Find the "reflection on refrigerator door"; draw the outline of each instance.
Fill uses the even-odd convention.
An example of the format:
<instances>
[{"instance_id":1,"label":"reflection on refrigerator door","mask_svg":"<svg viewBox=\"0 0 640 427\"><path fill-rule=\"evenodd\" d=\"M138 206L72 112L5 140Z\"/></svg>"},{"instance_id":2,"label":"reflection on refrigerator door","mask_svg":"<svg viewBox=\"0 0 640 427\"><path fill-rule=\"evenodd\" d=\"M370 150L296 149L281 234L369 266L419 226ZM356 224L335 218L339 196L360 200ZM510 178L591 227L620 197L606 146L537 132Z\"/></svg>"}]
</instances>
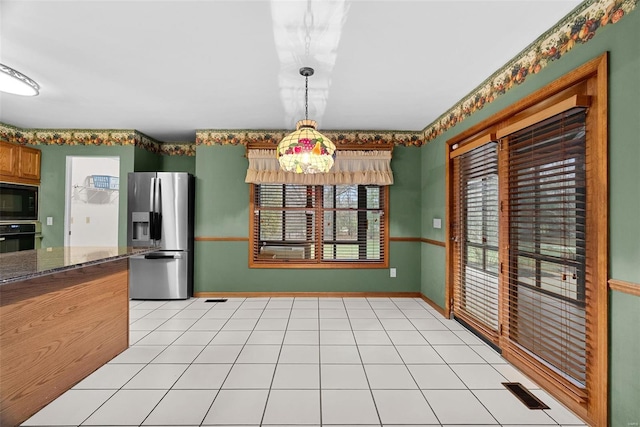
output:
<instances>
[{"instance_id":1,"label":"reflection on refrigerator door","mask_svg":"<svg viewBox=\"0 0 640 427\"><path fill-rule=\"evenodd\" d=\"M130 258L130 297L134 299L185 299L189 297L186 284L188 280L189 253L185 251L164 251L151 253Z\"/></svg>"}]
</instances>

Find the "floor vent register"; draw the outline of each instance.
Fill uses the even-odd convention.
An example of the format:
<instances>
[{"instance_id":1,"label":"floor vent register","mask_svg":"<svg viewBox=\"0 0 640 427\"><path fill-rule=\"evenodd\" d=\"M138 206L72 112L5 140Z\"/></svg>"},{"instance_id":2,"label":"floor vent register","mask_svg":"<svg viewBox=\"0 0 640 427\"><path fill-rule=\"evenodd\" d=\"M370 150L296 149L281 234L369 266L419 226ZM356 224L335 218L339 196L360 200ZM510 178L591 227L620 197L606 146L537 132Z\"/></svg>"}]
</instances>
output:
<instances>
[{"instance_id":1,"label":"floor vent register","mask_svg":"<svg viewBox=\"0 0 640 427\"><path fill-rule=\"evenodd\" d=\"M550 408L521 384L522 383L502 383L503 387L504 386L513 394L525 405L530 409L550 409Z\"/></svg>"}]
</instances>

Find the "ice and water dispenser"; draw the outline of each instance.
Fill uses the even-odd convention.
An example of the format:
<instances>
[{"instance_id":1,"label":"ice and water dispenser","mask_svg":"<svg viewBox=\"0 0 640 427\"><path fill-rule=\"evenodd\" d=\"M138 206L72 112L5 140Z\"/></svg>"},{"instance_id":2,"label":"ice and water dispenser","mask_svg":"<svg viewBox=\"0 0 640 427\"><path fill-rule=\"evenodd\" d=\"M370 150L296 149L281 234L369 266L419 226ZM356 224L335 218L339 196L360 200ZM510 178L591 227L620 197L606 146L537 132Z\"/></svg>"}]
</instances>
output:
<instances>
[{"instance_id":1,"label":"ice and water dispenser","mask_svg":"<svg viewBox=\"0 0 640 427\"><path fill-rule=\"evenodd\" d=\"M152 212L132 212L132 241L136 243L149 243L151 240L151 225Z\"/></svg>"}]
</instances>

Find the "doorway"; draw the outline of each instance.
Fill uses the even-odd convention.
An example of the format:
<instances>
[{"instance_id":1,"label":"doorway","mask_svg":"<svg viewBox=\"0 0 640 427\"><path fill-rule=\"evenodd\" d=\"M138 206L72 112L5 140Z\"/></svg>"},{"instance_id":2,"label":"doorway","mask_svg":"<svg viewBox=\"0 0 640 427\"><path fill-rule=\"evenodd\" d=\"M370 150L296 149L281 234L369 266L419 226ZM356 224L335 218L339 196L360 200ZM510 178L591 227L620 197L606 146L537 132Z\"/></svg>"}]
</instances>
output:
<instances>
[{"instance_id":1,"label":"doorway","mask_svg":"<svg viewBox=\"0 0 640 427\"><path fill-rule=\"evenodd\" d=\"M65 246L90 246L95 247L118 246L119 184L120 157L66 156L65 219Z\"/></svg>"}]
</instances>

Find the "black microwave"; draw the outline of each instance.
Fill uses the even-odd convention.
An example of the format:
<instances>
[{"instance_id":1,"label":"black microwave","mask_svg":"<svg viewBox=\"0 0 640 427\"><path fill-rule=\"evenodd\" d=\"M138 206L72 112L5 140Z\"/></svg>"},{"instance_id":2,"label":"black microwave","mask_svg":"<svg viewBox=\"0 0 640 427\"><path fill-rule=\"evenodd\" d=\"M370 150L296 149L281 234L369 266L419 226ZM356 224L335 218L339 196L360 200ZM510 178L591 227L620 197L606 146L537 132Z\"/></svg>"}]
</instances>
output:
<instances>
[{"instance_id":1,"label":"black microwave","mask_svg":"<svg viewBox=\"0 0 640 427\"><path fill-rule=\"evenodd\" d=\"M26 185L7 183L0 183L0 221L33 220L38 220L38 196L39 186Z\"/></svg>"}]
</instances>

